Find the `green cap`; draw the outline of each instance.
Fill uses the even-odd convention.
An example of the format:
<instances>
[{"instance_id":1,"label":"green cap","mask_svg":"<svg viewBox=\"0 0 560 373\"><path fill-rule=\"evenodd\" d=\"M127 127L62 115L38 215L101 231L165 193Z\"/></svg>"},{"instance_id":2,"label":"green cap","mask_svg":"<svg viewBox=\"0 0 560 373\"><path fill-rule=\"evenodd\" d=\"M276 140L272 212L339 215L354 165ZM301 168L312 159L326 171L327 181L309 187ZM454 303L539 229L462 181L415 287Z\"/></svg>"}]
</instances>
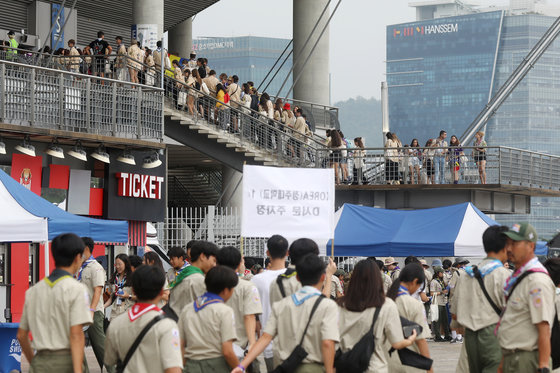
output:
<instances>
[{"instance_id":1,"label":"green cap","mask_svg":"<svg viewBox=\"0 0 560 373\"><path fill-rule=\"evenodd\" d=\"M538 239L537 233L534 227L526 222L515 224L509 229L509 231L504 233L506 236L515 241L524 241L537 242L537 237Z\"/></svg>"},{"instance_id":2,"label":"green cap","mask_svg":"<svg viewBox=\"0 0 560 373\"><path fill-rule=\"evenodd\" d=\"M442 267L438 266L437 266L435 267L434 268L434 273L440 273L438 272L444 273L444 271Z\"/></svg>"}]
</instances>

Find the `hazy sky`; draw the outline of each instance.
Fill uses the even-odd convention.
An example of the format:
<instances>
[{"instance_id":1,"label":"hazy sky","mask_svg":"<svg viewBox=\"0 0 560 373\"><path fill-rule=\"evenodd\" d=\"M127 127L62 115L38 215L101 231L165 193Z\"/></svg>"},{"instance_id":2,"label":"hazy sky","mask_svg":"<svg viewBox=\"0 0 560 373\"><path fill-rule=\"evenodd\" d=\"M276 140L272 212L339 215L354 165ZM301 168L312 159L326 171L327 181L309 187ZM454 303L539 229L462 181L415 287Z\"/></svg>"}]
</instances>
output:
<instances>
[{"instance_id":1,"label":"hazy sky","mask_svg":"<svg viewBox=\"0 0 560 373\"><path fill-rule=\"evenodd\" d=\"M415 21L415 10L408 6L408 0L381 1L377 0L343 0L331 22L330 33L330 68L332 75L332 102L359 96L380 98L380 82L385 80L385 25ZM292 39L292 0L222 0L197 15L193 23L193 37L206 36L241 36L248 35L287 38ZM338 0L331 0L332 9Z\"/></svg>"}]
</instances>

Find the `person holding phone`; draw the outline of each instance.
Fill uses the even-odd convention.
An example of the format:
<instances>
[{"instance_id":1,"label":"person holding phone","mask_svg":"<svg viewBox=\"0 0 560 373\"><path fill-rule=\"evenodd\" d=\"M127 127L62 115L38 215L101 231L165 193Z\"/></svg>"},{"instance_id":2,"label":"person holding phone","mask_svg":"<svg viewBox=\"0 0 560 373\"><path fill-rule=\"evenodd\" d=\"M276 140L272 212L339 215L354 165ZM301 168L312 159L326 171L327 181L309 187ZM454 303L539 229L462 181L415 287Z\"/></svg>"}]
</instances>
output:
<instances>
[{"instance_id":1,"label":"person holding phone","mask_svg":"<svg viewBox=\"0 0 560 373\"><path fill-rule=\"evenodd\" d=\"M395 301L400 316L421 326L423 331L417 330L418 335L414 344L407 348L418 353L430 359L429 347L426 339L430 337L430 330L427 323L422 302L411 296L425 283L425 275L424 270L420 264L416 263L410 263L404 267L399 276L393 283L386 296ZM389 367L391 372L421 372L418 369L402 365L397 355L395 353L389 362ZM409 337L412 330L417 326L404 326L403 333L405 338ZM428 372L434 372L432 367Z\"/></svg>"}]
</instances>

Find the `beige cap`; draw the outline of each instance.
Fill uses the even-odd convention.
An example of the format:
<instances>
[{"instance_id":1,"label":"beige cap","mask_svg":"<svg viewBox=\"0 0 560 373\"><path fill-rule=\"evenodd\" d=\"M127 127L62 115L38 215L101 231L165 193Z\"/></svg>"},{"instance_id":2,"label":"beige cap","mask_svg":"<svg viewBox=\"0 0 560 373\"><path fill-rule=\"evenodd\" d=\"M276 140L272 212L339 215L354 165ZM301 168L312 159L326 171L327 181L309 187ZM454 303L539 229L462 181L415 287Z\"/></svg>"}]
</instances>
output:
<instances>
[{"instance_id":1,"label":"beige cap","mask_svg":"<svg viewBox=\"0 0 560 373\"><path fill-rule=\"evenodd\" d=\"M422 266L428 266L427 261L424 259L420 259L419 261Z\"/></svg>"}]
</instances>

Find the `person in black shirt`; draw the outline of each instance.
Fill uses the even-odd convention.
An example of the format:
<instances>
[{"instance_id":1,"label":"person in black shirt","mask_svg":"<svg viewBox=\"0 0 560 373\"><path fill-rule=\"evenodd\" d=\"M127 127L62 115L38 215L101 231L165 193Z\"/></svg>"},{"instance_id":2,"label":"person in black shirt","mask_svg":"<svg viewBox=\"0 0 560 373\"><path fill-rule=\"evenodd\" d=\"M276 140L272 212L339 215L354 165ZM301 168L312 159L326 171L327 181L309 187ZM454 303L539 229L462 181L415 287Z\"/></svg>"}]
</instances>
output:
<instances>
[{"instance_id":1,"label":"person in black shirt","mask_svg":"<svg viewBox=\"0 0 560 373\"><path fill-rule=\"evenodd\" d=\"M112 48L107 41L104 40L104 34L102 30L97 33L97 39L93 41L87 46L84 49L84 54L90 55L89 54L93 55L92 67L94 74L104 78L105 64L107 55L111 54Z\"/></svg>"}]
</instances>

